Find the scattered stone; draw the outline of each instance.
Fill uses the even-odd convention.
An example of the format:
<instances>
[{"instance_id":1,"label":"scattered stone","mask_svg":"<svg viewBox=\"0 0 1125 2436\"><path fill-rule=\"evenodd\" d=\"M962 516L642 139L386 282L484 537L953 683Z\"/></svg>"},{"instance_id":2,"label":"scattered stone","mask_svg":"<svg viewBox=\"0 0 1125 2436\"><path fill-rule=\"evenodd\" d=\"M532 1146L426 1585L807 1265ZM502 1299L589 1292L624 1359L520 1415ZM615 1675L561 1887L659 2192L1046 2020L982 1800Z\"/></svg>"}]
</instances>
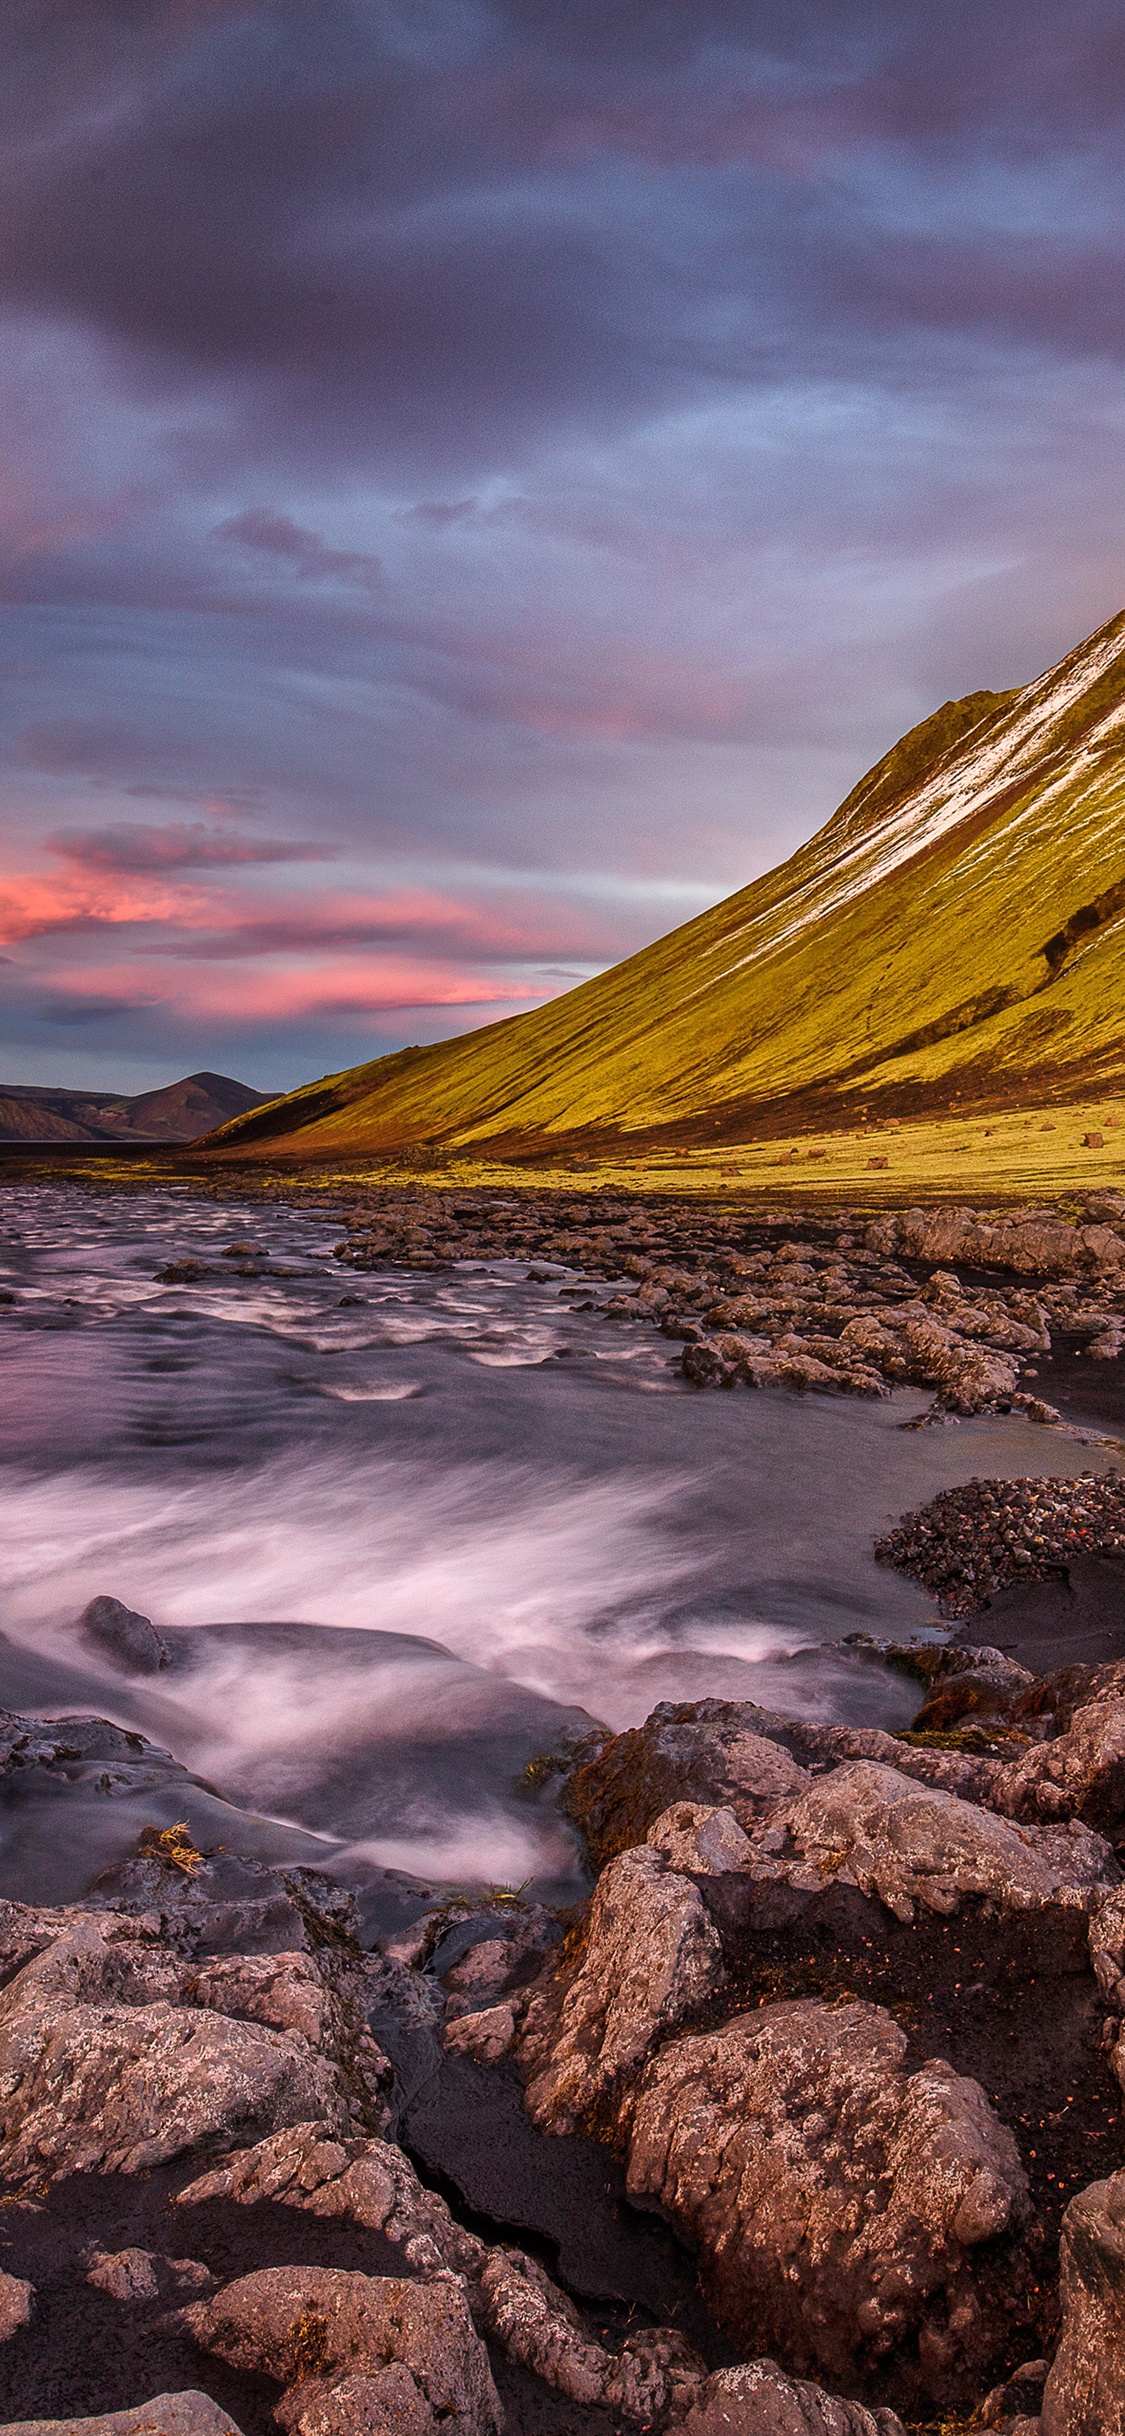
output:
<instances>
[{"instance_id":1,"label":"scattered stone","mask_svg":"<svg viewBox=\"0 0 1125 2436\"><path fill-rule=\"evenodd\" d=\"M912 1575L940 1599L947 1616L971 1616L981 1611L998 1588L1010 1582L1043 1579L1065 1567L1068 1557L1081 1554L1125 1559L1125 1479L1113 1471L1097 1478L978 1479L939 1495L927 1506L905 1516L896 1529L876 1543L876 1560Z\"/></svg>"}]
</instances>

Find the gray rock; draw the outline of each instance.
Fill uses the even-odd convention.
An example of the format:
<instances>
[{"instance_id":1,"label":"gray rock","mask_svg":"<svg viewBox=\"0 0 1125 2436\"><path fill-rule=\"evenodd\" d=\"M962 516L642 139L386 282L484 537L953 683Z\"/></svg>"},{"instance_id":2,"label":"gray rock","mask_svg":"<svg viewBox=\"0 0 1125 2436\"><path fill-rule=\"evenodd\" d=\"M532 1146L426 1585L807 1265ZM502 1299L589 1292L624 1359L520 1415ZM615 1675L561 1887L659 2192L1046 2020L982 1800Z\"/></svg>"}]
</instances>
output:
<instances>
[{"instance_id":1,"label":"gray rock","mask_svg":"<svg viewBox=\"0 0 1125 2436\"><path fill-rule=\"evenodd\" d=\"M124 2302L195 2298L212 2291L216 2278L198 2261L168 2257L133 2246L113 2253L94 2250L87 2253L85 2281Z\"/></svg>"},{"instance_id":2,"label":"gray rock","mask_svg":"<svg viewBox=\"0 0 1125 2436\"><path fill-rule=\"evenodd\" d=\"M423 2188L402 2149L380 2139L335 2138L323 2123L310 2122L287 2129L229 2157L180 2192L176 2205L189 2206L205 2201L229 2200L245 2206L271 2200L321 2216L339 2217L377 2231L402 2248L405 2261L420 2277L435 2276L446 2270L478 2281L488 2253L484 2244L456 2221L443 2198Z\"/></svg>"},{"instance_id":3,"label":"gray rock","mask_svg":"<svg viewBox=\"0 0 1125 2436\"><path fill-rule=\"evenodd\" d=\"M129 1608L112 1596L98 1595L89 1602L79 1618L79 1629L113 1657L120 1666L132 1673L154 1673L168 1666L170 1655L167 1645L147 1617Z\"/></svg>"},{"instance_id":4,"label":"gray rock","mask_svg":"<svg viewBox=\"0 0 1125 2436\"><path fill-rule=\"evenodd\" d=\"M1062 2335L1045 2387L1040 2423L1041 2436L1125 2436L1125 2174L1125 2170L1081 2192L1070 2204L1063 2219L1060 2284Z\"/></svg>"},{"instance_id":5,"label":"gray rock","mask_svg":"<svg viewBox=\"0 0 1125 2436\"><path fill-rule=\"evenodd\" d=\"M192 2390L157 2396L153 2400L126 2410L79 2419L20 2421L0 2424L0 2436L241 2436L235 2422L204 2392Z\"/></svg>"},{"instance_id":6,"label":"gray rock","mask_svg":"<svg viewBox=\"0 0 1125 2436\"><path fill-rule=\"evenodd\" d=\"M24 2279L0 2272L0 2343L5 2342L30 2321L34 2299L34 2286Z\"/></svg>"},{"instance_id":7,"label":"gray rock","mask_svg":"<svg viewBox=\"0 0 1125 2436\"><path fill-rule=\"evenodd\" d=\"M677 2436L904 2436L903 2425L894 2412L887 2409L868 2410L861 2404L836 2398L802 2380L789 2379L771 2360L759 2360L714 2374L707 2381Z\"/></svg>"},{"instance_id":8,"label":"gray rock","mask_svg":"<svg viewBox=\"0 0 1125 2436\"><path fill-rule=\"evenodd\" d=\"M277 2413L282 2425L312 2436L317 2412L338 2412L329 2397L345 2378L365 2380L364 2405L424 2429L439 2422L446 2436L499 2436L502 2418L485 2351L473 2328L463 2284L451 2274L424 2284L313 2266L264 2269L233 2282L211 2300L190 2306L181 2314L199 2344L239 2369L276 2377L289 2389ZM384 2382L387 2369L405 2372L413 2392L401 2372Z\"/></svg>"},{"instance_id":9,"label":"gray rock","mask_svg":"<svg viewBox=\"0 0 1125 2436\"><path fill-rule=\"evenodd\" d=\"M809 2000L766 2005L711 2032L673 2040L646 2066L636 2099L627 2182L633 2198L658 2205L699 2249L702 2276L721 2321L747 2348L777 2350L799 2371L855 2382L890 2355L920 2360L923 2388L939 2403L959 2398L991 2360L1002 2337L1001 2304L975 2275L973 2253L1019 2231L1027 2215L1027 2187L1014 2142L977 2085L936 2059L908 2073L906 2037L886 2011L865 2003L827 2004Z\"/></svg>"},{"instance_id":10,"label":"gray rock","mask_svg":"<svg viewBox=\"0 0 1125 2436\"><path fill-rule=\"evenodd\" d=\"M62 1933L20 1969L0 1995L0 2171L11 2180L82 2171L140 2172L178 2156L218 2149L314 2116L343 2129L350 2121L350 2103L336 2062L314 2051L306 2036L228 2017L186 2002L188 1967L155 1941L152 1919L75 1912Z\"/></svg>"},{"instance_id":11,"label":"gray rock","mask_svg":"<svg viewBox=\"0 0 1125 2436\"><path fill-rule=\"evenodd\" d=\"M649 1828L645 1842L661 1853L671 1869L698 1875L715 1875L747 1869L753 1865L754 1846L729 1808L680 1803L671 1805Z\"/></svg>"},{"instance_id":12,"label":"gray rock","mask_svg":"<svg viewBox=\"0 0 1125 2436\"><path fill-rule=\"evenodd\" d=\"M1091 1888L1115 1885L1120 1877L1111 1847L1076 1821L1062 1829L1018 1827L948 1792L919 1784L891 1767L858 1760L816 1780L787 1813L788 1834L806 1862L825 1877L839 1876L876 1895L901 1919L912 1920L916 1903L938 1913L953 1914L967 1897L987 1896L1006 1909L1033 1910L1055 1901L1088 1903Z\"/></svg>"},{"instance_id":13,"label":"gray rock","mask_svg":"<svg viewBox=\"0 0 1125 2436\"><path fill-rule=\"evenodd\" d=\"M724 1981L721 1940L694 1882L668 1868L661 1854L648 1846L620 1855L601 1875L589 1905L580 1945L531 1999L519 2045L520 2066L528 2077L526 2104L535 2122L560 2133L588 2121L611 2099L621 2120L631 2108L637 2070L656 2041L714 1992Z\"/></svg>"}]
</instances>

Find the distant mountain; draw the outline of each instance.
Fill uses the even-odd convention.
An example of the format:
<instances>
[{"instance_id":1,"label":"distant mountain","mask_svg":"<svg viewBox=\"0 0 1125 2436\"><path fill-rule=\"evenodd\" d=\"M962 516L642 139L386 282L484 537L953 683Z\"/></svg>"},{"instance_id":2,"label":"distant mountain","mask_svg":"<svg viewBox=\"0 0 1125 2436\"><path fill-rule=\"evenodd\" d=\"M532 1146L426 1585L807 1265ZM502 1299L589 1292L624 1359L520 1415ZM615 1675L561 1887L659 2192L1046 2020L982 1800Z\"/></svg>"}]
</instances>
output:
<instances>
[{"instance_id":1,"label":"distant mountain","mask_svg":"<svg viewBox=\"0 0 1125 2436\"><path fill-rule=\"evenodd\" d=\"M203 1071L165 1087L136 1096L19 1085L0 1085L0 1143L25 1142L29 1144L122 1142L181 1143L191 1141L263 1104L263 1097L235 1080Z\"/></svg>"},{"instance_id":2,"label":"distant mountain","mask_svg":"<svg viewBox=\"0 0 1125 2436\"><path fill-rule=\"evenodd\" d=\"M960 1112L1119 1087L1125 1077L1125 613L1024 689L949 702L910 733L870 771L820 832L779 868L611 970L540 1009L450 1041L384 1058L278 1099L222 1129L215 1150L312 1155L389 1152L427 1142L543 1159L585 1146L624 1149L754 1139L873 1116Z\"/></svg>"}]
</instances>

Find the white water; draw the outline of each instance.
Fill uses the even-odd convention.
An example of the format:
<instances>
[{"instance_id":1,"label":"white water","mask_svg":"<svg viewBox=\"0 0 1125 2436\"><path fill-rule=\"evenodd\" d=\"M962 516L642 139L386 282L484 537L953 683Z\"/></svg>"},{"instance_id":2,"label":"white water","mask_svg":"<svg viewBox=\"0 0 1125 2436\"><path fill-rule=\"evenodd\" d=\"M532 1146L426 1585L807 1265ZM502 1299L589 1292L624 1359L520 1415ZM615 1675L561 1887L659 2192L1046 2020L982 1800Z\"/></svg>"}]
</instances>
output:
<instances>
[{"instance_id":1,"label":"white water","mask_svg":"<svg viewBox=\"0 0 1125 2436\"><path fill-rule=\"evenodd\" d=\"M660 1701L720 1694L824 1717L905 1723L912 1698L902 1680L824 1645L858 1629L897 1634L937 1622L924 1593L872 1563L871 1538L901 1511L970 1473L1041 1470L1045 1448L1019 1420L902 1434L916 1396L876 1404L780 1395L698 1395L679 1380L673 1347L654 1332L579 1311L517 1267L357 1277L330 1257L338 1227L301 1213L212 1206L172 1194L114 1198L22 1186L3 1193L0 1278L17 1296L0 1321L0 1703L30 1712L104 1714L166 1745L229 1799L326 1837L344 1869L372 1864L462 1880L564 1879L575 1863L566 1826L513 1790L525 1761L587 1715L620 1729ZM82 1607L107 1591L183 1638L166 1673L128 1679L75 1629ZM241 1279L220 1250L243 1236L269 1247L276 1275ZM216 1274L193 1285L161 1286L154 1271L185 1252L212 1262ZM1054 1440L1051 1468L1081 1468L1088 1451Z\"/></svg>"}]
</instances>

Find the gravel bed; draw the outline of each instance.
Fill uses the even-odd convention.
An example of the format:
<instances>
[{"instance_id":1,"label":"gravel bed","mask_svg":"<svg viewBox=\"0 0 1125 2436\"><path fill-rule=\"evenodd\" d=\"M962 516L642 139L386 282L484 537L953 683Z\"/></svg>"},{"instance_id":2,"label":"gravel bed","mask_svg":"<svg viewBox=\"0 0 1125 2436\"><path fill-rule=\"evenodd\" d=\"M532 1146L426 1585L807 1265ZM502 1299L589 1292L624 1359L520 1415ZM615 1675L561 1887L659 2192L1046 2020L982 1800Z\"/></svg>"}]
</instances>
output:
<instances>
[{"instance_id":1,"label":"gravel bed","mask_svg":"<svg viewBox=\"0 0 1125 2436\"><path fill-rule=\"evenodd\" d=\"M876 1560L913 1576L939 1597L947 1616L964 1617L979 1613L993 1593L1006 1584L1047 1578L1076 1554L1125 1558L1125 1480L1113 1469L1103 1476L978 1479L939 1495L925 1507L904 1516L896 1529L875 1544Z\"/></svg>"}]
</instances>

